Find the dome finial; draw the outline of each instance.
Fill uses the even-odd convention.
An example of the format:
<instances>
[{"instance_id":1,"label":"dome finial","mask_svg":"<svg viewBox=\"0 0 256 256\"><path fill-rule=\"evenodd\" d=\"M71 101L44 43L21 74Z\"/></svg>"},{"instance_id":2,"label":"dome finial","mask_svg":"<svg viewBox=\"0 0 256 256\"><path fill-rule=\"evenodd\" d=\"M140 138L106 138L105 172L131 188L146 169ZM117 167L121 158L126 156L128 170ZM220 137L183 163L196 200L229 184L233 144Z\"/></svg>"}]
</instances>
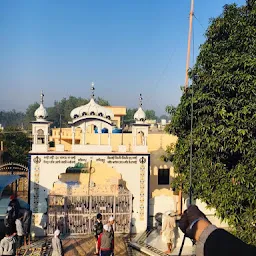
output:
<instances>
[{"instance_id":1,"label":"dome finial","mask_svg":"<svg viewBox=\"0 0 256 256\"><path fill-rule=\"evenodd\" d=\"M139 106L142 107L143 103L142 105L143 97L142 99L142 94L140 94L139 102Z\"/></svg>"},{"instance_id":2,"label":"dome finial","mask_svg":"<svg viewBox=\"0 0 256 256\"><path fill-rule=\"evenodd\" d=\"M40 97L41 95L41 104L45 103L44 102L44 94L42 89L41 93Z\"/></svg>"},{"instance_id":3,"label":"dome finial","mask_svg":"<svg viewBox=\"0 0 256 256\"><path fill-rule=\"evenodd\" d=\"M47 121L45 120L48 116L48 115L43 103L44 103L44 94L42 90L40 96L41 96L40 105L38 109L34 112L34 116L35 116L37 121Z\"/></svg>"},{"instance_id":4,"label":"dome finial","mask_svg":"<svg viewBox=\"0 0 256 256\"><path fill-rule=\"evenodd\" d=\"M93 100L95 95L94 94L95 91L94 82L92 82L91 85L91 90L92 92L91 97Z\"/></svg>"},{"instance_id":5,"label":"dome finial","mask_svg":"<svg viewBox=\"0 0 256 256\"><path fill-rule=\"evenodd\" d=\"M146 115L142 108L142 103L143 97L142 99L142 94L140 94L139 101L139 107L135 114L134 115L134 119L136 122L137 123L144 123L146 119Z\"/></svg>"}]
</instances>

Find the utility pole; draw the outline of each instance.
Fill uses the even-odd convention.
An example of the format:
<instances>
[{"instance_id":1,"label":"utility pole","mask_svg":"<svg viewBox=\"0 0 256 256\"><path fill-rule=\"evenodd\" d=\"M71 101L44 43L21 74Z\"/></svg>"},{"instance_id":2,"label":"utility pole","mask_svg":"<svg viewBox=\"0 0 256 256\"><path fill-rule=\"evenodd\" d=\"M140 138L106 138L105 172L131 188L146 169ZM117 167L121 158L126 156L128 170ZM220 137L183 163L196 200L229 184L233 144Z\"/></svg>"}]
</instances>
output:
<instances>
[{"instance_id":1,"label":"utility pole","mask_svg":"<svg viewBox=\"0 0 256 256\"><path fill-rule=\"evenodd\" d=\"M193 29L192 22L193 24L194 7L194 0L191 0L191 6L189 18L189 25L188 42L187 53L186 66L185 83L185 92L188 87L188 72L190 61L190 55L191 41L192 27Z\"/></svg>"},{"instance_id":2,"label":"utility pole","mask_svg":"<svg viewBox=\"0 0 256 256\"><path fill-rule=\"evenodd\" d=\"M188 39L187 54L186 65L185 82L185 83L184 89L185 93L188 87L188 71L190 63L190 57L191 39L193 25L192 27L194 11L194 0L191 0L191 5L189 19L189 28ZM181 215L183 211L182 206L182 186L179 191L179 200L180 206L179 204L178 214Z\"/></svg>"}]
</instances>

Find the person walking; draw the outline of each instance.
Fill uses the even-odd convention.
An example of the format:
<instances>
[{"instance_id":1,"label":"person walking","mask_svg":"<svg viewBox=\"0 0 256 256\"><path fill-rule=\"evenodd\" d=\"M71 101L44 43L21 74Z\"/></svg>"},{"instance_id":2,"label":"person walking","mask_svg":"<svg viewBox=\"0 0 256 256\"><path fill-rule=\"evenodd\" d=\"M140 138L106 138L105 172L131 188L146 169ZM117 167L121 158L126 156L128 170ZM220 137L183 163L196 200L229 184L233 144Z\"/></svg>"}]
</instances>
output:
<instances>
[{"instance_id":1,"label":"person walking","mask_svg":"<svg viewBox=\"0 0 256 256\"><path fill-rule=\"evenodd\" d=\"M110 231L110 226L107 224L106 223L103 227L103 233L100 234L98 240L98 251L100 252L100 256L109 256L113 255L114 241L113 237Z\"/></svg>"},{"instance_id":2,"label":"person walking","mask_svg":"<svg viewBox=\"0 0 256 256\"><path fill-rule=\"evenodd\" d=\"M47 229L49 220L48 219L48 212L46 211L42 216L40 224L44 231L44 236L47 236Z\"/></svg>"},{"instance_id":3,"label":"person walking","mask_svg":"<svg viewBox=\"0 0 256 256\"><path fill-rule=\"evenodd\" d=\"M13 255L13 256L16 255L16 241L10 229L7 229L5 235L5 237L1 240L0 245L0 255L6 256Z\"/></svg>"},{"instance_id":4,"label":"person walking","mask_svg":"<svg viewBox=\"0 0 256 256\"><path fill-rule=\"evenodd\" d=\"M99 254L98 247L98 240L99 236L103 231L102 216L99 212L96 217L97 218L95 224L94 223L94 228L95 244L95 251L94 255L98 255Z\"/></svg>"},{"instance_id":5,"label":"person walking","mask_svg":"<svg viewBox=\"0 0 256 256\"><path fill-rule=\"evenodd\" d=\"M19 212L18 219L16 219L15 224L16 224L17 238L17 248L19 248L23 245L24 229L23 231L22 221L23 215L20 213Z\"/></svg>"},{"instance_id":6,"label":"person walking","mask_svg":"<svg viewBox=\"0 0 256 256\"><path fill-rule=\"evenodd\" d=\"M108 225L109 225L110 229L109 233L110 231L111 235L113 240L113 246L114 246L114 227L115 220L113 216L112 215L109 219ZM111 256L114 256L114 247L113 247L112 250Z\"/></svg>"},{"instance_id":7,"label":"person walking","mask_svg":"<svg viewBox=\"0 0 256 256\"><path fill-rule=\"evenodd\" d=\"M60 236L60 230L56 229L54 233L54 237L52 239L52 247L53 251L52 252L52 256L63 256L64 254L62 244L62 242L59 236Z\"/></svg>"},{"instance_id":8,"label":"person walking","mask_svg":"<svg viewBox=\"0 0 256 256\"><path fill-rule=\"evenodd\" d=\"M166 254L170 254L172 249L173 249L174 239L174 229L176 225L175 222L175 214L171 211L169 211L165 213L163 217L163 222L161 234L162 234L162 241L166 243L167 245L167 251L165 251Z\"/></svg>"},{"instance_id":9,"label":"person walking","mask_svg":"<svg viewBox=\"0 0 256 256\"><path fill-rule=\"evenodd\" d=\"M32 212L31 210L23 209L23 229L25 237L24 242L25 246L30 244L30 231L32 216Z\"/></svg>"}]
</instances>

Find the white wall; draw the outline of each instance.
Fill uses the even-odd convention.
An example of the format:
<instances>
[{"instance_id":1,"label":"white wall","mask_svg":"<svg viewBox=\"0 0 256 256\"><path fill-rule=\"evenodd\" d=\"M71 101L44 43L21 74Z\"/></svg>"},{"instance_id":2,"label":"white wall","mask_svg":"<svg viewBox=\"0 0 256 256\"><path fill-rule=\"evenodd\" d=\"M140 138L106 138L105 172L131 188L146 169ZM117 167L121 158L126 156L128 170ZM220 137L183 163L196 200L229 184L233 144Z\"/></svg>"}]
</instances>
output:
<instances>
[{"instance_id":1,"label":"white wall","mask_svg":"<svg viewBox=\"0 0 256 256\"><path fill-rule=\"evenodd\" d=\"M126 185L129 190L134 196L133 205L133 213L132 217L134 225L134 232L143 232L147 226L148 206L148 165L149 155L136 155L128 154L124 155L120 154L98 155L91 155L55 154L44 154L40 155L34 154L31 157L31 192L30 200L31 208L34 214L34 229L37 234L35 235L42 235L42 230L40 224L42 214L47 210L47 204L46 199L50 191L53 187L54 182L58 181L58 177L61 173L65 173L67 167L73 166L78 162L88 162L91 160L97 162L105 163L109 166L113 168L122 175L122 179L126 181Z\"/></svg>"}]
</instances>

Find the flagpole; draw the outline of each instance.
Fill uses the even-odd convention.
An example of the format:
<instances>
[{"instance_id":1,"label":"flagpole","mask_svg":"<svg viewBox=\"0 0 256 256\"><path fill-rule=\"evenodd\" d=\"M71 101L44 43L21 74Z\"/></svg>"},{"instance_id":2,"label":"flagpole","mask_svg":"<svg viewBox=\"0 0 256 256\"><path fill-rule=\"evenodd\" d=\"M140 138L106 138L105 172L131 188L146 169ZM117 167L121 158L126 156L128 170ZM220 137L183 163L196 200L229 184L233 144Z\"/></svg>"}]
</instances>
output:
<instances>
[{"instance_id":1,"label":"flagpole","mask_svg":"<svg viewBox=\"0 0 256 256\"><path fill-rule=\"evenodd\" d=\"M186 66L185 83L185 92L188 87L188 73L190 62L190 53L191 43L192 27L194 11L194 0L191 0L191 5L189 19L189 25L188 40L187 53Z\"/></svg>"}]
</instances>

